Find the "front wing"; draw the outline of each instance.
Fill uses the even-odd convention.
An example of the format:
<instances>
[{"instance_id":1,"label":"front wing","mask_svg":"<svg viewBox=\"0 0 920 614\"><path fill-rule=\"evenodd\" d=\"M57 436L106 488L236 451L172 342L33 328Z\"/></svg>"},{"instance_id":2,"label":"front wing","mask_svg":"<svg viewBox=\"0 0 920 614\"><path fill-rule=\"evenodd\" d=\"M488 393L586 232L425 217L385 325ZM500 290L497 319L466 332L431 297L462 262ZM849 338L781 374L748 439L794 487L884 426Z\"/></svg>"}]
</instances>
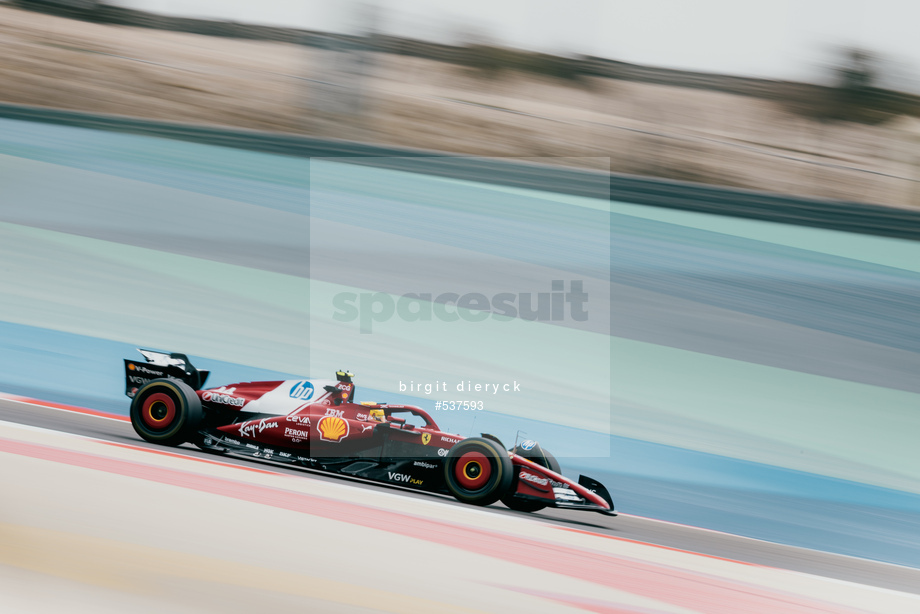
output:
<instances>
[{"instance_id":1,"label":"front wing","mask_svg":"<svg viewBox=\"0 0 920 614\"><path fill-rule=\"evenodd\" d=\"M551 507L595 511L614 516L617 515L611 496L607 490L601 483L586 476L580 476L577 483L560 474L533 462L519 455L511 453L511 457L517 474L512 486L513 497L542 502Z\"/></svg>"}]
</instances>

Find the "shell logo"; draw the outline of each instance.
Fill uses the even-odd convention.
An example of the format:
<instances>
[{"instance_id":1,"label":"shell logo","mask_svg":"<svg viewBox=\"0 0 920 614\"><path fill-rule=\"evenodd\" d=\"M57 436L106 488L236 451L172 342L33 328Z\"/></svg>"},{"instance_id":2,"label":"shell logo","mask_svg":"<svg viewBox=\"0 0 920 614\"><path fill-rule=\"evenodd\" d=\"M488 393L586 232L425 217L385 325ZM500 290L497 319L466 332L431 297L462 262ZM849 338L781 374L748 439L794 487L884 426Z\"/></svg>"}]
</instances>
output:
<instances>
[{"instance_id":1,"label":"shell logo","mask_svg":"<svg viewBox=\"0 0 920 614\"><path fill-rule=\"evenodd\" d=\"M347 437L349 433L349 426L347 421L337 416L326 416L321 419L317 425L321 441L338 442Z\"/></svg>"}]
</instances>

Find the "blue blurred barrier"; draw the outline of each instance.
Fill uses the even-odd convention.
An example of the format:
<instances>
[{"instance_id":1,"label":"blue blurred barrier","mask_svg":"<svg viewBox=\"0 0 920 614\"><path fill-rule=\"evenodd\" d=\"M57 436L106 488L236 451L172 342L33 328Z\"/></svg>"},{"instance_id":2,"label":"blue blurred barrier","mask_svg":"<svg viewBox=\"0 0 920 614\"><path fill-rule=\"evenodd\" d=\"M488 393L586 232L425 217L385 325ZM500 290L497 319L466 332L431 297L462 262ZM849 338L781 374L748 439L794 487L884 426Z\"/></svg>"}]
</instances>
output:
<instances>
[{"instance_id":1,"label":"blue blurred barrier","mask_svg":"<svg viewBox=\"0 0 920 614\"><path fill-rule=\"evenodd\" d=\"M613 174L508 160L458 156L442 152L381 146L338 140L312 138L298 135L185 124L0 103L0 117L146 135L262 152L312 158L349 158L345 162L465 180L591 197L595 197L609 180L610 200L660 207L920 241L920 212L855 202L824 200L668 180Z\"/></svg>"}]
</instances>

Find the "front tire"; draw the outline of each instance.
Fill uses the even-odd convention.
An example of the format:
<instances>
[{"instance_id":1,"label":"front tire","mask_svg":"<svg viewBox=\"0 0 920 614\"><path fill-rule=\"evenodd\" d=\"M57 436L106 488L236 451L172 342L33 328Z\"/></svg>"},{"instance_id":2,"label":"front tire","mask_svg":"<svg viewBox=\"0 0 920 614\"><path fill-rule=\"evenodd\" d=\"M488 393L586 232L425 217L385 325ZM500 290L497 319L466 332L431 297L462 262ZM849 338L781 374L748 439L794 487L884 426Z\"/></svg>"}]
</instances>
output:
<instances>
[{"instance_id":1,"label":"front tire","mask_svg":"<svg viewBox=\"0 0 920 614\"><path fill-rule=\"evenodd\" d=\"M149 382L137 391L131 405L130 414L132 425L137 433L146 441L163 445L176 446L192 439L203 417L203 412L200 399L192 388L183 382L169 379L156 379Z\"/></svg>"},{"instance_id":2,"label":"front tire","mask_svg":"<svg viewBox=\"0 0 920 614\"><path fill-rule=\"evenodd\" d=\"M486 506L499 500L510 488L513 477L513 467L508 453L499 445L490 439L482 438L468 438L451 448L444 463L445 479L449 491L459 501L475 505Z\"/></svg>"}]
</instances>

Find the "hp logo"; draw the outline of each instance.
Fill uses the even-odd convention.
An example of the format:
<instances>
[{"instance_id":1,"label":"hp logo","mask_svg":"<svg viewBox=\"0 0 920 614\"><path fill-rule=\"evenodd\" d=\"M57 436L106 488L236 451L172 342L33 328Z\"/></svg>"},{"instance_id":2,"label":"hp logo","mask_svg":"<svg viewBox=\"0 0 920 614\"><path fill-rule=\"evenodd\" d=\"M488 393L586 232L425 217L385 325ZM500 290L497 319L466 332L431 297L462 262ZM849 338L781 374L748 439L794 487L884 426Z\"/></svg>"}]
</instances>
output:
<instances>
[{"instance_id":1,"label":"hp logo","mask_svg":"<svg viewBox=\"0 0 920 614\"><path fill-rule=\"evenodd\" d=\"M289 395L292 398L304 400L308 400L314 395L314 388L311 382L307 381L299 381L291 389Z\"/></svg>"}]
</instances>

